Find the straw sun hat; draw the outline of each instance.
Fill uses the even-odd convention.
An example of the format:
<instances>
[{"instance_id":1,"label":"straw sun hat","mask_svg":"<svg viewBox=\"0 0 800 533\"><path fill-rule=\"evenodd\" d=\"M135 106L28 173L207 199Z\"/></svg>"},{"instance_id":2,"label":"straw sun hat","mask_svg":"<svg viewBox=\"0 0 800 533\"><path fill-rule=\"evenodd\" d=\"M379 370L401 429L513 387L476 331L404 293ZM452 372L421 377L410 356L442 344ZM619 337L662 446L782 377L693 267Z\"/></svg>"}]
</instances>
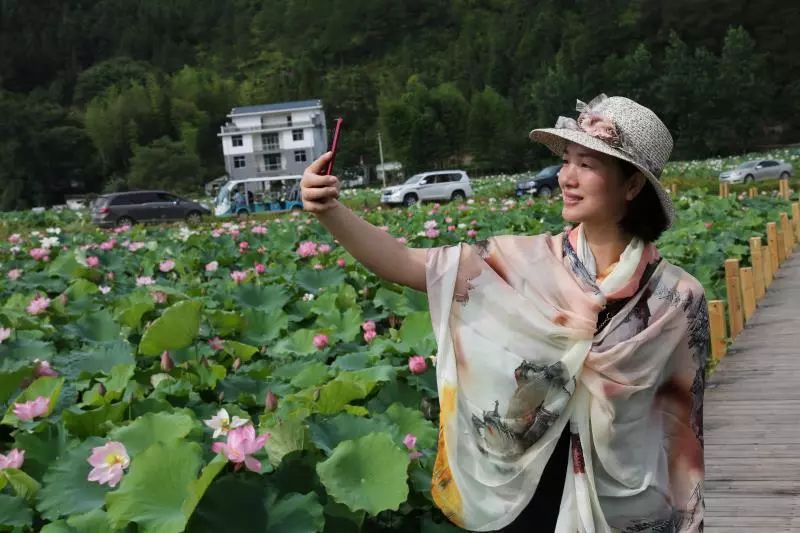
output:
<instances>
[{"instance_id":1,"label":"straw sun hat","mask_svg":"<svg viewBox=\"0 0 800 533\"><path fill-rule=\"evenodd\" d=\"M580 113L577 119L559 116L554 128L534 129L528 136L534 141L544 144L558 156L562 155L567 144L571 142L631 163L644 174L656 192L669 224L674 221L674 207L669 195L659 182L659 178L673 148L673 140L667 128L654 112L630 99L617 96L611 97L601 94L586 104L578 100L576 108Z\"/></svg>"}]
</instances>

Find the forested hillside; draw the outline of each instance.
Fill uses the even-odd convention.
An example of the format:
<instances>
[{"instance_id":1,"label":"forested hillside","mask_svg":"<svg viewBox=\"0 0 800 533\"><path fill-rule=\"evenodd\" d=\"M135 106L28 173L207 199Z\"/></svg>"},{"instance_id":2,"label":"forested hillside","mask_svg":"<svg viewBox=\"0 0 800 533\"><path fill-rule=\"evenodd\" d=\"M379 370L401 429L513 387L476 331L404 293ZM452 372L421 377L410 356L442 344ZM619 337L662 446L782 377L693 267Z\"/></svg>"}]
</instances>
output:
<instances>
[{"instance_id":1,"label":"forested hillside","mask_svg":"<svg viewBox=\"0 0 800 533\"><path fill-rule=\"evenodd\" d=\"M528 142L526 134L534 126L550 126L559 114L573 114L576 97L587 101L600 92L627 95L658 111L677 139L674 157L683 158L735 153L762 145L796 142L800 134L800 6L787 0L628 1L616 0L202 0L5 0L0 7L0 210L63 202L63 194L151 185L190 190L224 171L217 132L231 106L321 97L329 117L341 114L348 118L341 162L346 166L376 163L378 127L384 136L387 159L399 159L410 169L464 163L477 172L522 170L547 156Z\"/></svg>"}]
</instances>

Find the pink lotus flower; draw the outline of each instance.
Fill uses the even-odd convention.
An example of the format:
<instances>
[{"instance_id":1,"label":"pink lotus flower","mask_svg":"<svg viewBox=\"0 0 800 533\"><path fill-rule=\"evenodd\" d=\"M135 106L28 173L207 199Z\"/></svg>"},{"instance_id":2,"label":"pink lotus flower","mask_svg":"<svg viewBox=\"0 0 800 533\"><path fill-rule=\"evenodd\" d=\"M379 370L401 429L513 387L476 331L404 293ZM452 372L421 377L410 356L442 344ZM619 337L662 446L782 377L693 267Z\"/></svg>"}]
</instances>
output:
<instances>
[{"instance_id":1,"label":"pink lotus flower","mask_svg":"<svg viewBox=\"0 0 800 533\"><path fill-rule=\"evenodd\" d=\"M246 241L241 241L239 244L240 253L241 252L245 252L249 247L249 243Z\"/></svg>"},{"instance_id":2,"label":"pink lotus flower","mask_svg":"<svg viewBox=\"0 0 800 533\"><path fill-rule=\"evenodd\" d=\"M413 434L409 433L404 437L403 442L407 449L410 450L409 457L410 460L414 460L419 458L423 455L421 452L414 450L416 444L417 438Z\"/></svg>"},{"instance_id":3,"label":"pink lotus flower","mask_svg":"<svg viewBox=\"0 0 800 533\"><path fill-rule=\"evenodd\" d=\"M102 485L105 484L112 488L116 486L122 478L124 471L130 464L130 460L125 447L122 443L115 441L109 441L105 445L98 447L94 447L90 456L86 461L93 467L87 478L90 481L95 481Z\"/></svg>"},{"instance_id":4,"label":"pink lotus flower","mask_svg":"<svg viewBox=\"0 0 800 533\"><path fill-rule=\"evenodd\" d=\"M318 254L318 247L316 243L312 241L304 241L298 246L297 252L300 257L305 257L314 256Z\"/></svg>"},{"instance_id":5,"label":"pink lotus flower","mask_svg":"<svg viewBox=\"0 0 800 533\"><path fill-rule=\"evenodd\" d=\"M25 451L18 449L11 449L6 455L0 454L0 471L7 469L19 469L23 464Z\"/></svg>"},{"instance_id":6,"label":"pink lotus flower","mask_svg":"<svg viewBox=\"0 0 800 533\"><path fill-rule=\"evenodd\" d=\"M37 361L37 366L33 374L37 377L56 377L60 374L51 367L49 362L45 360L46 361Z\"/></svg>"},{"instance_id":7,"label":"pink lotus flower","mask_svg":"<svg viewBox=\"0 0 800 533\"><path fill-rule=\"evenodd\" d=\"M208 342L212 349L216 350L217 351L223 350L224 346L224 340L217 336L213 338L208 340Z\"/></svg>"},{"instance_id":8,"label":"pink lotus flower","mask_svg":"<svg viewBox=\"0 0 800 533\"><path fill-rule=\"evenodd\" d=\"M133 242L128 245L128 250L131 252L135 252L145 247L145 243L143 242Z\"/></svg>"},{"instance_id":9,"label":"pink lotus flower","mask_svg":"<svg viewBox=\"0 0 800 533\"><path fill-rule=\"evenodd\" d=\"M49 306L51 301L49 298L39 295L37 295L29 304L26 308L26 311L30 314L34 315L38 315L44 312Z\"/></svg>"},{"instance_id":10,"label":"pink lotus flower","mask_svg":"<svg viewBox=\"0 0 800 533\"><path fill-rule=\"evenodd\" d=\"M13 410L15 416L22 421L29 421L37 417L43 416L48 412L50 405L50 399L44 396L38 396L35 400L19 403L15 403Z\"/></svg>"},{"instance_id":11,"label":"pink lotus flower","mask_svg":"<svg viewBox=\"0 0 800 533\"><path fill-rule=\"evenodd\" d=\"M7 275L7 276L10 280L15 281L20 278L23 272L21 269L15 269L17 268L10 270Z\"/></svg>"},{"instance_id":12,"label":"pink lotus flower","mask_svg":"<svg viewBox=\"0 0 800 533\"><path fill-rule=\"evenodd\" d=\"M32 258L37 261L42 261L46 262L49 261L49 250L45 248L32 248L29 253Z\"/></svg>"},{"instance_id":13,"label":"pink lotus flower","mask_svg":"<svg viewBox=\"0 0 800 533\"><path fill-rule=\"evenodd\" d=\"M159 270L163 273L167 273L173 270L175 266L175 262L171 259L169 259L164 261L159 264Z\"/></svg>"},{"instance_id":14,"label":"pink lotus flower","mask_svg":"<svg viewBox=\"0 0 800 533\"><path fill-rule=\"evenodd\" d=\"M261 472L261 463L251 455L259 452L264 446L270 435L266 433L256 437L255 429L250 423L244 426L230 431L226 443L216 442L212 445L212 450L217 453L222 453L232 462L236 464L236 471L244 464L247 469L256 472Z\"/></svg>"},{"instance_id":15,"label":"pink lotus flower","mask_svg":"<svg viewBox=\"0 0 800 533\"><path fill-rule=\"evenodd\" d=\"M316 263L313 265L313 269L317 270L321 270L325 268L324 267L321 263Z\"/></svg>"},{"instance_id":16,"label":"pink lotus flower","mask_svg":"<svg viewBox=\"0 0 800 533\"><path fill-rule=\"evenodd\" d=\"M18 244L22 242L22 238L20 234L16 233L13 234L8 237L8 242L12 244Z\"/></svg>"},{"instance_id":17,"label":"pink lotus flower","mask_svg":"<svg viewBox=\"0 0 800 533\"><path fill-rule=\"evenodd\" d=\"M473 238L477 236L477 231L473 229L469 229L467 232L467 236L471 238Z\"/></svg>"},{"instance_id":18,"label":"pink lotus flower","mask_svg":"<svg viewBox=\"0 0 800 533\"><path fill-rule=\"evenodd\" d=\"M0 344L1 344L10 337L13 330L10 328L6 328L0 327Z\"/></svg>"},{"instance_id":19,"label":"pink lotus flower","mask_svg":"<svg viewBox=\"0 0 800 533\"><path fill-rule=\"evenodd\" d=\"M211 236L214 238L219 238L223 233L223 231L218 229L214 229L213 231L212 229Z\"/></svg>"},{"instance_id":20,"label":"pink lotus flower","mask_svg":"<svg viewBox=\"0 0 800 533\"><path fill-rule=\"evenodd\" d=\"M258 274L264 274L266 270L266 268L264 264L260 263L256 263L254 267L255 272Z\"/></svg>"},{"instance_id":21,"label":"pink lotus flower","mask_svg":"<svg viewBox=\"0 0 800 533\"><path fill-rule=\"evenodd\" d=\"M141 276L136 278L136 285L139 286L147 286L152 285L155 283L152 277L148 276Z\"/></svg>"},{"instance_id":22,"label":"pink lotus flower","mask_svg":"<svg viewBox=\"0 0 800 533\"><path fill-rule=\"evenodd\" d=\"M110 239L100 244L100 249L104 251L108 251L113 249L116 245L118 240L114 239Z\"/></svg>"},{"instance_id":23,"label":"pink lotus flower","mask_svg":"<svg viewBox=\"0 0 800 533\"><path fill-rule=\"evenodd\" d=\"M318 252L321 254L325 254L329 253L332 249L330 245L325 243L318 246Z\"/></svg>"},{"instance_id":24,"label":"pink lotus flower","mask_svg":"<svg viewBox=\"0 0 800 533\"><path fill-rule=\"evenodd\" d=\"M329 339L327 335L323 334L319 334L313 337L313 344L316 348L320 350L325 348L329 343Z\"/></svg>"},{"instance_id":25,"label":"pink lotus flower","mask_svg":"<svg viewBox=\"0 0 800 533\"><path fill-rule=\"evenodd\" d=\"M435 229L438 225L438 223L434 220L429 220L424 223L424 229L426 230Z\"/></svg>"},{"instance_id":26,"label":"pink lotus flower","mask_svg":"<svg viewBox=\"0 0 800 533\"><path fill-rule=\"evenodd\" d=\"M363 335L364 341L367 343L371 343L377 336L377 335L376 331L372 330L368 331L366 331Z\"/></svg>"},{"instance_id":27,"label":"pink lotus flower","mask_svg":"<svg viewBox=\"0 0 800 533\"><path fill-rule=\"evenodd\" d=\"M425 358L422 356L417 355L409 358L408 362L408 366L410 370L413 374L420 374L424 373L427 369L427 364Z\"/></svg>"},{"instance_id":28,"label":"pink lotus flower","mask_svg":"<svg viewBox=\"0 0 800 533\"><path fill-rule=\"evenodd\" d=\"M220 264L216 261L211 261L205 265L205 271L208 272L214 272L218 269L219 265Z\"/></svg>"},{"instance_id":29,"label":"pink lotus flower","mask_svg":"<svg viewBox=\"0 0 800 533\"><path fill-rule=\"evenodd\" d=\"M456 227L457 226L451 225L450 224L447 228L448 233L449 232L451 232L455 231Z\"/></svg>"},{"instance_id":30,"label":"pink lotus flower","mask_svg":"<svg viewBox=\"0 0 800 533\"><path fill-rule=\"evenodd\" d=\"M98 287L99 291L103 294L107 294L111 291L111 287L103 285Z\"/></svg>"},{"instance_id":31,"label":"pink lotus flower","mask_svg":"<svg viewBox=\"0 0 800 533\"><path fill-rule=\"evenodd\" d=\"M154 291L150 294L152 298L156 304L162 304L166 303L168 299L168 295L165 292L161 291Z\"/></svg>"},{"instance_id":32,"label":"pink lotus flower","mask_svg":"<svg viewBox=\"0 0 800 533\"><path fill-rule=\"evenodd\" d=\"M268 229L264 226L256 226L251 229L253 234L262 235L266 234Z\"/></svg>"},{"instance_id":33,"label":"pink lotus flower","mask_svg":"<svg viewBox=\"0 0 800 533\"><path fill-rule=\"evenodd\" d=\"M230 275L233 281L238 284L246 280L247 276L247 273L243 271L235 271L230 273Z\"/></svg>"},{"instance_id":34,"label":"pink lotus flower","mask_svg":"<svg viewBox=\"0 0 800 533\"><path fill-rule=\"evenodd\" d=\"M336 262L339 267L343 268L346 266L346 262L343 258L339 258Z\"/></svg>"},{"instance_id":35,"label":"pink lotus flower","mask_svg":"<svg viewBox=\"0 0 800 533\"><path fill-rule=\"evenodd\" d=\"M439 233L439 232L436 228L425 229L425 236L429 238L434 238L438 237Z\"/></svg>"},{"instance_id":36,"label":"pink lotus flower","mask_svg":"<svg viewBox=\"0 0 800 533\"><path fill-rule=\"evenodd\" d=\"M366 320L362 325L362 330L366 332L371 331L375 331L376 327L376 326L375 322L371 320Z\"/></svg>"},{"instance_id":37,"label":"pink lotus flower","mask_svg":"<svg viewBox=\"0 0 800 533\"><path fill-rule=\"evenodd\" d=\"M99 266L100 262L99 258L96 256L89 256L87 257L86 258L86 263L88 267L93 268Z\"/></svg>"}]
</instances>

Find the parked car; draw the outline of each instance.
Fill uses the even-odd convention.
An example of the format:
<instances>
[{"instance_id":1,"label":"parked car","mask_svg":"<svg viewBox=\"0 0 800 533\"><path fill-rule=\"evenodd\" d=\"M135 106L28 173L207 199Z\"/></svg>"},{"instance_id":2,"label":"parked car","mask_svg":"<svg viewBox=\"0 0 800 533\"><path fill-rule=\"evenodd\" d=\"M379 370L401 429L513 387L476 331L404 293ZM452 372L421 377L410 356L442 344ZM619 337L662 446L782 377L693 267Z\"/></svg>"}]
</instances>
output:
<instances>
[{"instance_id":1,"label":"parked car","mask_svg":"<svg viewBox=\"0 0 800 533\"><path fill-rule=\"evenodd\" d=\"M527 194L538 195L544 197L549 197L559 187L558 180L558 176L562 165L553 165L543 169L533 176L518 181L516 188L516 196L522 196Z\"/></svg>"},{"instance_id":2,"label":"parked car","mask_svg":"<svg viewBox=\"0 0 800 533\"><path fill-rule=\"evenodd\" d=\"M745 184L768 179L787 179L793 175L793 169L792 165L782 161L768 160L755 160L742 163L734 169L721 172L718 180L730 183L745 183Z\"/></svg>"},{"instance_id":3,"label":"parked car","mask_svg":"<svg viewBox=\"0 0 800 533\"><path fill-rule=\"evenodd\" d=\"M382 192L381 202L387 204L401 204L409 206L421 201L444 200L462 200L473 196L473 192L468 174L461 170L446 170L421 173L414 175L400 185L385 188Z\"/></svg>"},{"instance_id":4,"label":"parked car","mask_svg":"<svg viewBox=\"0 0 800 533\"><path fill-rule=\"evenodd\" d=\"M103 195L97 198L93 205L92 212L92 223L102 227L109 227L133 224L139 222L161 222L181 220L196 222L203 216L212 214L208 208L196 202L188 200L164 191L132 191Z\"/></svg>"}]
</instances>

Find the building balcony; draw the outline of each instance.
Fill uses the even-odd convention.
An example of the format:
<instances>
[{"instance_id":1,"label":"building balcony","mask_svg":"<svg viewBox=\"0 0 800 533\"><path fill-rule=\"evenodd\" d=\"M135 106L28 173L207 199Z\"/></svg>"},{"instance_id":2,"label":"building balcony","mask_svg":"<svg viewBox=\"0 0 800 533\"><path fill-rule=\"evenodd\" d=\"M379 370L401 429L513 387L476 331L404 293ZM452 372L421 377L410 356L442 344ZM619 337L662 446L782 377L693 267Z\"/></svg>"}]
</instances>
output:
<instances>
[{"instance_id":1,"label":"building balcony","mask_svg":"<svg viewBox=\"0 0 800 533\"><path fill-rule=\"evenodd\" d=\"M269 144L255 143L253 147L253 152L258 153L279 152L281 149L279 143L273 144Z\"/></svg>"},{"instance_id":2,"label":"building balcony","mask_svg":"<svg viewBox=\"0 0 800 533\"><path fill-rule=\"evenodd\" d=\"M271 132L295 129L301 129L309 127L315 127L317 124L313 121L293 121L291 125L285 122L281 122L273 124L266 123L258 126L240 127L229 123L221 126L221 131L218 136L239 134L243 134L265 132Z\"/></svg>"}]
</instances>

